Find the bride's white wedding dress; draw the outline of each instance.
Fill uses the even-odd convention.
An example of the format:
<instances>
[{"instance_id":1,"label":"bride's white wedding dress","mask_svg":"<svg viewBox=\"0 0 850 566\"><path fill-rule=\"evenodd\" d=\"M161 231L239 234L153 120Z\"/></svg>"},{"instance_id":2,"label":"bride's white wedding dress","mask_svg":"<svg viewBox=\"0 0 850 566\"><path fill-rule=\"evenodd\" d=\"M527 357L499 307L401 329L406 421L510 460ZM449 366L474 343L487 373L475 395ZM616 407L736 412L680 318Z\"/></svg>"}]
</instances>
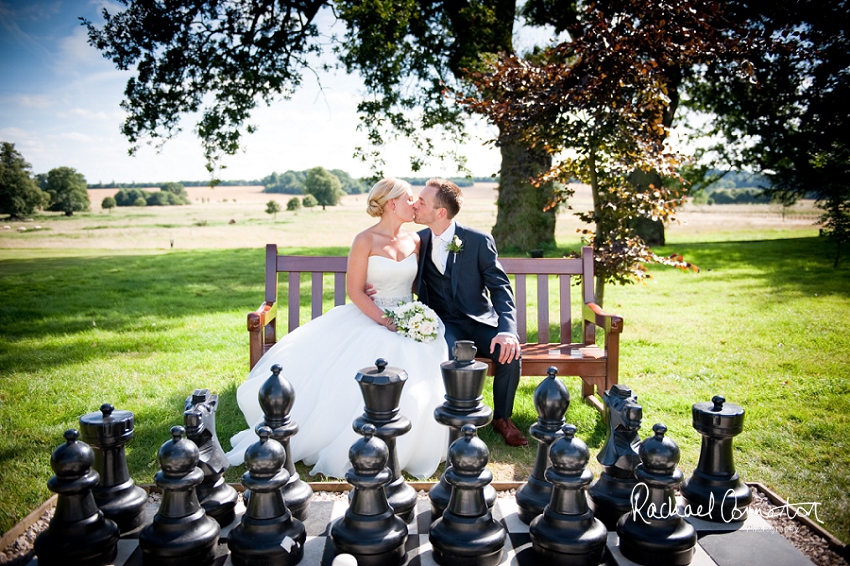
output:
<instances>
[{"instance_id":1,"label":"bride's white wedding dress","mask_svg":"<svg viewBox=\"0 0 850 566\"><path fill-rule=\"evenodd\" d=\"M433 419L433 410L443 403L445 393L439 365L448 358L442 323L436 340L424 344L389 331L369 318L352 303L335 308L286 335L261 358L237 392L237 400L250 428L235 435L231 440L232 449L227 456L232 465L243 463L245 450L258 440L253 428L264 419L258 400L258 390L271 373L271 365L278 364L282 367L281 375L292 384L296 395L290 417L298 424L299 431L289 440L293 459L314 467L309 472L342 479L350 466L348 455L349 448L360 437L352 429L352 421L363 413L364 402L355 377L360 370L374 365L377 358L384 358L390 366L402 368L409 374L400 400L400 412L412 422L412 429L396 439L399 466L417 478L430 478L447 452L448 430ZM373 298L378 306L385 308L397 305L399 300L409 301L418 263L416 254L397 262L384 256L369 256L367 267L367 281L377 291Z\"/></svg>"}]
</instances>

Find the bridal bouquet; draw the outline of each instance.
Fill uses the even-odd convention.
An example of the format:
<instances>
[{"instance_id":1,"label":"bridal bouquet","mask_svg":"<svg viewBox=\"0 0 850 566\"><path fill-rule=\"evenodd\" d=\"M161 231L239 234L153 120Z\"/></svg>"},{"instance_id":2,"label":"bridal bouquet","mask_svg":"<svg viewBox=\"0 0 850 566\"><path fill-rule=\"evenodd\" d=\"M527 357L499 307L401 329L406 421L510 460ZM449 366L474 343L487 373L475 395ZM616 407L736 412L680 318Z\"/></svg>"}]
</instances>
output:
<instances>
[{"instance_id":1,"label":"bridal bouquet","mask_svg":"<svg viewBox=\"0 0 850 566\"><path fill-rule=\"evenodd\" d=\"M398 333L404 336L412 338L417 341L427 343L433 341L437 336L439 323L436 313L429 307L418 301L406 302L400 302L398 306L385 311L386 315L398 328Z\"/></svg>"}]
</instances>

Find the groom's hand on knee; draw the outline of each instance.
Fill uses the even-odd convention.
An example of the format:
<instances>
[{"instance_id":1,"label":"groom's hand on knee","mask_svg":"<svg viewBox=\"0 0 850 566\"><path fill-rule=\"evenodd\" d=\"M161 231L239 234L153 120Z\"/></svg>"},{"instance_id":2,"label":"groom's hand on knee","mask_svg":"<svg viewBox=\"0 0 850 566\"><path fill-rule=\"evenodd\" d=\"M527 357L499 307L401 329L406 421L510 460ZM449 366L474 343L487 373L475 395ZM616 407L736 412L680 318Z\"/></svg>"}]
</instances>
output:
<instances>
[{"instance_id":1,"label":"groom's hand on knee","mask_svg":"<svg viewBox=\"0 0 850 566\"><path fill-rule=\"evenodd\" d=\"M490 347L490 352L492 355L495 351L498 344L499 348L499 356L498 360L500 364L506 364L519 359L521 354L521 348L518 340L514 335L499 334L492 339Z\"/></svg>"}]
</instances>

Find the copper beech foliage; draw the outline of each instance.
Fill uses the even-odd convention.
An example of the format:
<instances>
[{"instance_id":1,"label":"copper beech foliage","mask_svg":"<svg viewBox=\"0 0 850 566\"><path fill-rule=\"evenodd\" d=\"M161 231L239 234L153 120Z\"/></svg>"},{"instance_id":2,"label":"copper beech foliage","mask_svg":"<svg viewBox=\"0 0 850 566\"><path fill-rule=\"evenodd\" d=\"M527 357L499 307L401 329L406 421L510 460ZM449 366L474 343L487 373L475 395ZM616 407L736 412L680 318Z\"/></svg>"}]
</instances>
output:
<instances>
[{"instance_id":1,"label":"copper beech foliage","mask_svg":"<svg viewBox=\"0 0 850 566\"><path fill-rule=\"evenodd\" d=\"M565 184L576 179L590 185L593 193L593 211L577 215L594 229L584 229L595 249L598 264L597 301L601 302L605 281L624 283L645 278L644 262L658 262L688 269L694 267L678 258L663 258L653 254L632 228L635 217L673 221L684 192L667 185L650 184L648 190L639 190L629 177L640 171L655 171L663 178L680 180L676 171L685 158L669 148L665 114L674 111L668 91L672 77L700 64L720 58L741 60L740 72L749 73L746 55L751 46L746 36L725 21L719 3L707 0L619 0L589 3L569 31L571 39L523 59L513 55L502 55L487 70L469 73L475 94L458 96L462 104L498 126L503 135L497 143L516 139L533 148L542 148L553 157L553 166L533 181L539 184L553 179L564 184L549 206L568 201L573 192Z\"/></svg>"}]
</instances>

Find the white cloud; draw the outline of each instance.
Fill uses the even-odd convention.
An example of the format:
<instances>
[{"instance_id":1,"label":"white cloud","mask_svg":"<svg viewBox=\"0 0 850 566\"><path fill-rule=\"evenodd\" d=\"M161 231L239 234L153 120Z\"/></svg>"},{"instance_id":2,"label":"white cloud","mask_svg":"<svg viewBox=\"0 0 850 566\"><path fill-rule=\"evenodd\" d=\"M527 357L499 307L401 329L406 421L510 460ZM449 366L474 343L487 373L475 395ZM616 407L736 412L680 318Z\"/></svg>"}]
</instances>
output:
<instances>
[{"instance_id":1,"label":"white cloud","mask_svg":"<svg viewBox=\"0 0 850 566\"><path fill-rule=\"evenodd\" d=\"M0 106L12 106L20 108L33 109L40 109L52 107L56 103L54 99L45 95L15 95L13 96L0 97Z\"/></svg>"},{"instance_id":2,"label":"white cloud","mask_svg":"<svg viewBox=\"0 0 850 566\"><path fill-rule=\"evenodd\" d=\"M58 137L68 140L78 142L91 143L97 141L97 138L84 133L71 131L72 132L64 132Z\"/></svg>"}]
</instances>

